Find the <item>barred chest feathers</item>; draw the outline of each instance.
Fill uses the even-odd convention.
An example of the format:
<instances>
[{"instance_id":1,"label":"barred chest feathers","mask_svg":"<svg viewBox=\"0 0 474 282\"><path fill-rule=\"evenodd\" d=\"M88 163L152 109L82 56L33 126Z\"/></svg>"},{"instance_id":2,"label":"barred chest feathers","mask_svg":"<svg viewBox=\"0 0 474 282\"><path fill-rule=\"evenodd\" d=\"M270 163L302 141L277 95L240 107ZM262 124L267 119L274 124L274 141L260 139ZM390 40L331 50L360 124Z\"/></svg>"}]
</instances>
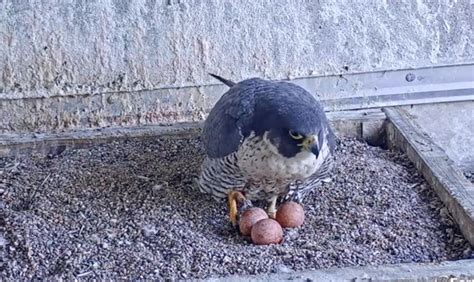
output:
<instances>
[{"instance_id":1,"label":"barred chest feathers","mask_svg":"<svg viewBox=\"0 0 474 282\"><path fill-rule=\"evenodd\" d=\"M278 153L278 149L271 143L266 134L261 138L252 133L242 144L237 154L238 164L244 176L252 181L259 182L271 182L275 181L280 183L284 186L296 180L303 180L316 172L322 164L325 158L322 153L318 158L310 152L303 151L291 158L287 158ZM280 189L287 188L282 186Z\"/></svg>"}]
</instances>

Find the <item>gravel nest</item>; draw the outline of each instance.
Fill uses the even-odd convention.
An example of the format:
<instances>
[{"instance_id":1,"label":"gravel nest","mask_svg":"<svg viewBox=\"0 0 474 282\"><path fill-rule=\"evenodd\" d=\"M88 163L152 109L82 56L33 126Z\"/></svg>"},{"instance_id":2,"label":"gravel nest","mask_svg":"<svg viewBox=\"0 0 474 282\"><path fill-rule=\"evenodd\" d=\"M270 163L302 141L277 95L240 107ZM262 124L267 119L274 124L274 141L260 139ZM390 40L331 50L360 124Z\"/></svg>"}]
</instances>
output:
<instances>
[{"instance_id":1,"label":"gravel nest","mask_svg":"<svg viewBox=\"0 0 474 282\"><path fill-rule=\"evenodd\" d=\"M193 183L202 159L202 149L199 138L187 136L132 140L122 140L85 149L68 149L55 156L34 155L12 159L0 159L0 191L2 199L0 203L0 275L8 279L31 278L53 278L164 279L206 278L234 274L255 274L362 265L372 265L411 262L429 262L472 257L472 251L443 205L406 157L400 153L370 146L354 139L342 139L337 152L337 161L333 181L316 188L305 200L306 221L302 228L285 230L285 242L281 245L255 246L231 228L227 218L225 202L216 202L197 191Z\"/></svg>"}]
</instances>

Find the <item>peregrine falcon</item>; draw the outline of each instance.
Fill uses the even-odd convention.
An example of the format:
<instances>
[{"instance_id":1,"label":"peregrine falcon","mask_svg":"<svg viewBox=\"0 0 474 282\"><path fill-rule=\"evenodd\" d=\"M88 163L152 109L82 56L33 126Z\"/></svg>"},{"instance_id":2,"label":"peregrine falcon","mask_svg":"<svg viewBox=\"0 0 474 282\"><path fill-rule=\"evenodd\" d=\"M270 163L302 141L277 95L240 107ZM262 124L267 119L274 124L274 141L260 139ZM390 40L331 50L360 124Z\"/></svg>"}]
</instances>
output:
<instances>
[{"instance_id":1,"label":"peregrine falcon","mask_svg":"<svg viewBox=\"0 0 474 282\"><path fill-rule=\"evenodd\" d=\"M198 180L199 191L210 194L218 201L227 198L229 209L229 217L233 225L237 224L237 202L247 202L264 200L268 203L267 212L270 217L275 218L277 203L290 200L301 203L307 193L321 181L328 179L333 163L333 154L336 144L336 139L321 105L308 91L294 84L281 81L271 81L258 78L251 78L236 83L213 74L209 74L231 88L217 101L204 123L201 137L206 154Z\"/></svg>"}]
</instances>

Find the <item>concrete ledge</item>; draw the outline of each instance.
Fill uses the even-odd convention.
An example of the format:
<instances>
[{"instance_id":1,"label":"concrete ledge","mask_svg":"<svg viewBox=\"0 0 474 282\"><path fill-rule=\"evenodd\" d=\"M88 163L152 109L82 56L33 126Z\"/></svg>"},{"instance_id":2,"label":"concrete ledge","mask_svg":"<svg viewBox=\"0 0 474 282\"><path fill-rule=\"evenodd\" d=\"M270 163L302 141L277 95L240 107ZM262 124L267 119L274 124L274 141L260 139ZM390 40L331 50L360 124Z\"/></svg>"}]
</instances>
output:
<instances>
[{"instance_id":1,"label":"concrete ledge","mask_svg":"<svg viewBox=\"0 0 474 282\"><path fill-rule=\"evenodd\" d=\"M383 110L387 115L389 122L387 126L387 135L389 146L399 148L407 154L409 158L423 175L426 180L435 191L456 221L466 239L474 246L474 185L464 177L462 172L446 154L443 150L432 141L428 136L421 133L422 131L411 121L409 117L400 110L392 108L387 108Z\"/></svg>"},{"instance_id":2,"label":"concrete ledge","mask_svg":"<svg viewBox=\"0 0 474 282\"><path fill-rule=\"evenodd\" d=\"M415 263L398 264L377 266L353 267L341 268L333 268L322 270L307 271L281 274L279 273L265 275L245 276L233 276L227 277L206 279L205 281L227 281L231 282L244 281L340 281L440 281L474 281L474 259L457 261L425 264Z\"/></svg>"},{"instance_id":3,"label":"concrete ledge","mask_svg":"<svg viewBox=\"0 0 474 282\"><path fill-rule=\"evenodd\" d=\"M85 147L95 144L104 143L123 138L141 138L173 134L198 134L202 126L202 122L190 122L186 123L178 123L171 125L151 125L127 127L111 127L92 129L72 130L60 132L36 133L12 133L0 134L0 156L12 156L20 154L28 153L33 151L48 154L54 154L62 150L66 147ZM379 130L382 126L385 115L380 109L374 109L370 110L366 110L339 112L327 113L328 118L334 127L337 134L341 136L357 136L369 139L373 139L377 135ZM370 126L371 130L364 130Z\"/></svg>"}]
</instances>

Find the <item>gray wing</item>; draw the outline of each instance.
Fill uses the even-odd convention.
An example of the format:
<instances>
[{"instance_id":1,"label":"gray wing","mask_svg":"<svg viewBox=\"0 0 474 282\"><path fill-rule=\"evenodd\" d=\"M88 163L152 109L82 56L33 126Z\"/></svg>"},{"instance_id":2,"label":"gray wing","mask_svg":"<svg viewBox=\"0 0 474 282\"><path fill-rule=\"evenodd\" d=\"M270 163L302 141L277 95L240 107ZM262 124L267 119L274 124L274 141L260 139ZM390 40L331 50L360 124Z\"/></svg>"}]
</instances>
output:
<instances>
[{"instance_id":1,"label":"gray wing","mask_svg":"<svg viewBox=\"0 0 474 282\"><path fill-rule=\"evenodd\" d=\"M248 79L236 84L225 93L215 105L209 114L205 122L201 136L208 157L213 158L220 158L229 155L237 150L244 137L249 135L254 113L255 91L255 87L258 83L259 79Z\"/></svg>"}]
</instances>

